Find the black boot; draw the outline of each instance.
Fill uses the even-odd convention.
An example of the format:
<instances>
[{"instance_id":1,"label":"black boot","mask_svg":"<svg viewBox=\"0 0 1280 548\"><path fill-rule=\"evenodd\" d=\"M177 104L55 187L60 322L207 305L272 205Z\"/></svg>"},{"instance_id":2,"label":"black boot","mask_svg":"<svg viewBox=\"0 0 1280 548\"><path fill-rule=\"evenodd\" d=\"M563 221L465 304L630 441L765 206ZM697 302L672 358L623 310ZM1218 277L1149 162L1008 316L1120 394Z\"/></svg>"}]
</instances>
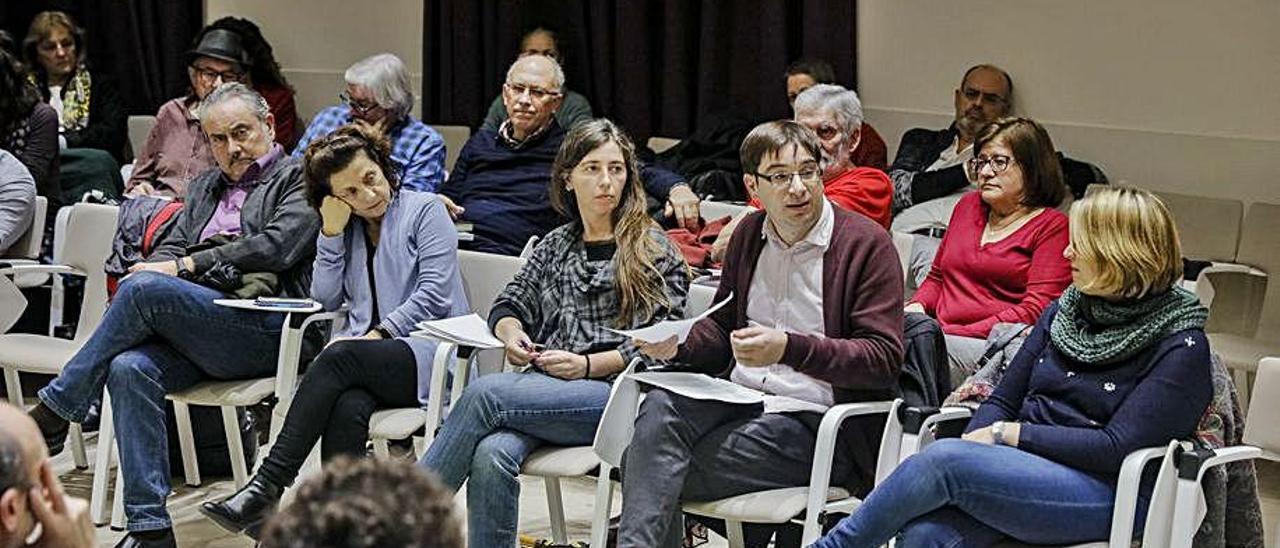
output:
<instances>
[{"instance_id":1,"label":"black boot","mask_svg":"<svg viewBox=\"0 0 1280 548\"><path fill-rule=\"evenodd\" d=\"M41 432L51 457L57 455L63 450L68 432L69 422L58 415L41 402L29 411L29 415L36 423Z\"/></svg>"},{"instance_id":2,"label":"black boot","mask_svg":"<svg viewBox=\"0 0 1280 548\"><path fill-rule=\"evenodd\" d=\"M263 522L274 512L284 489L256 474L242 489L220 502L204 502L199 510L222 528L235 533L244 533L257 540Z\"/></svg>"},{"instance_id":3,"label":"black boot","mask_svg":"<svg viewBox=\"0 0 1280 548\"><path fill-rule=\"evenodd\" d=\"M130 532L115 545L115 548L177 548L176 540L171 528L157 530Z\"/></svg>"}]
</instances>

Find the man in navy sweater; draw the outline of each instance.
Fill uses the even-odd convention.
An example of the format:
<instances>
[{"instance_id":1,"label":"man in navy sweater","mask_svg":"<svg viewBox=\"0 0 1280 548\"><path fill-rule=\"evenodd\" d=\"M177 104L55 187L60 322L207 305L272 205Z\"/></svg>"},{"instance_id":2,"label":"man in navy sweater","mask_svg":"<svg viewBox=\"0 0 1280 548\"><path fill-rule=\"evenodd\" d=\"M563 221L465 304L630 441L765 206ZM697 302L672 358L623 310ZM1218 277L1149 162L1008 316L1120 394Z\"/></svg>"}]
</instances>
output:
<instances>
[{"instance_id":1,"label":"man in navy sweater","mask_svg":"<svg viewBox=\"0 0 1280 548\"><path fill-rule=\"evenodd\" d=\"M548 188L551 168L566 131L554 121L554 114L562 102L563 72L553 59L539 54L519 58L509 69L501 94L509 117L495 130L482 129L472 136L464 146L452 173L439 191L454 218L473 223L474 240L463 247L479 251L511 255L519 254L531 236L542 236L566 221L549 205ZM677 173L645 165L641 175L648 193L667 203L667 209L682 226L695 227L698 221L698 199Z\"/></svg>"}]
</instances>

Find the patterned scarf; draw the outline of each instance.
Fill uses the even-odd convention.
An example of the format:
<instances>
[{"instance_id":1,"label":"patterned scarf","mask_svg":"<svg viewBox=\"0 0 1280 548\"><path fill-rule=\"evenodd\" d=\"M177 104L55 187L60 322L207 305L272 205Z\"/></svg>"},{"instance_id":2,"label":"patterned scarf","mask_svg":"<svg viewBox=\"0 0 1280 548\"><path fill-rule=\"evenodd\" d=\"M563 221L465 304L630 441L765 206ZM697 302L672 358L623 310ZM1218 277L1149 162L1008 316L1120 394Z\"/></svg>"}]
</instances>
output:
<instances>
[{"instance_id":1,"label":"patterned scarf","mask_svg":"<svg viewBox=\"0 0 1280 548\"><path fill-rule=\"evenodd\" d=\"M1059 298L1059 309L1050 327L1050 337L1055 347L1070 358L1083 363L1101 365L1114 363L1132 357L1167 335L1189 328L1203 328L1207 319L1208 310L1200 304L1197 296L1177 286L1163 293L1129 301L1117 302L1082 294L1072 285Z\"/></svg>"},{"instance_id":2,"label":"patterned scarf","mask_svg":"<svg viewBox=\"0 0 1280 548\"><path fill-rule=\"evenodd\" d=\"M63 106L60 124L62 132L71 132L83 130L89 124L89 112L91 96L91 78L89 70L83 65L79 65L61 91ZM27 75L32 84L39 85L34 73Z\"/></svg>"}]
</instances>

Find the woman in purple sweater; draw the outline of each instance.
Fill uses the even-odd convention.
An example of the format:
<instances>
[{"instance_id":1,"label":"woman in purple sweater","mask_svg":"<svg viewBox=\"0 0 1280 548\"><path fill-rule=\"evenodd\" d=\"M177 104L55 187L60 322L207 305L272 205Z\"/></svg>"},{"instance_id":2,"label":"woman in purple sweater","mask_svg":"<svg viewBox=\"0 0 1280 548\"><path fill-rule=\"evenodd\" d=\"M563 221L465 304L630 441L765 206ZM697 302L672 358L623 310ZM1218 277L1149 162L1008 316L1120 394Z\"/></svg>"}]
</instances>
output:
<instances>
[{"instance_id":1,"label":"woman in purple sweater","mask_svg":"<svg viewBox=\"0 0 1280 548\"><path fill-rule=\"evenodd\" d=\"M1103 539L1109 535L1117 479L1122 461L1131 451L1190 436L1212 397L1209 345L1202 328L1208 313L1195 296L1175 285L1182 273L1177 232L1165 206L1149 192L1115 186L1093 192L1071 210L1070 243L1063 254L1072 264L1073 285L1044 313L992 396L977 410L963 438L942 440L907 460L866 498L864 505L813 546L820 548L878 547L899 534L899 548L930 546L987 547L1009 538L1029 544L1072 544ZM1140 492L1138 515L1141 524L1151 487L1148 482Z\"/></svg>"}]
</instances>

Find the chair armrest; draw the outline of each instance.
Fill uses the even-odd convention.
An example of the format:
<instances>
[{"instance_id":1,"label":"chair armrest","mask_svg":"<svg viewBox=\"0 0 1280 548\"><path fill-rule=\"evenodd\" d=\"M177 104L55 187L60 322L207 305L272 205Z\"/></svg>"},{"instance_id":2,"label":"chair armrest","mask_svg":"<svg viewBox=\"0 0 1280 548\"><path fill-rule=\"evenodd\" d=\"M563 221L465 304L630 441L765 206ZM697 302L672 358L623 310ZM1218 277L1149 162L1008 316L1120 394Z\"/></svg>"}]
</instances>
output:
<instances>
[{"instance_id":1,"label":"chair armrest","mask_svg":"<svg viewBox=\"0 0 1280 548\"><path fill-rule=\"evenodd\" d=\"M67 274L85 277L87 273L78 269L64 265L38 264L16 264L5 262L0 262L0 275L33 274Z\"/></svg>"},{"instance_id":2,"label":"chair armrest","mask_svg":"<svg viewBox=\"0 0 1280 548\"><path fill-rule=\"evenodd\" d=\"M889 413L894 405L893 401L871 402L834 405L825 412L817 434L806 505L807 510L802 539L803 543L811 543L818 538L820 531L819 520L826 505L826 497L830 481L831 468L834 455L836 440L840 428L847 419L857 416Z\"/></svg>"},{"instance_id":3,"label":"chair armrest","mask_svg":"<svg viewBox=\"0 0 1280 548\"><path fill-rule=\"evenodd\" d=\"M620 467L623 455L630 443L634 434L634 425L642 395L637 382L629 377L641 362L641 358L635 357L614 381L609 398L602 412L601 418L592 444L594 452L601 461L614 467Z\"/></svg>"},{"instance_id":4,"label":"chair armrest","mask_svg":"<svg viewBox=\"0 0 1280 548\"><path fill-rule=\"evenodd\" d=\"M1181 450L1178 440L1174 440L1166 447L1149 447L1136 450L1127 455L1122 464L1118 478L1109 545L1113 547L1118 546L1129 547L1132 538L1139 490L1145 468L1153 460L1167 456L1164 466L1172 468L1172 461ZM1165 524L1145 531L1145 535L1162 535ZM1160 509L1150 508L1147 519L1159 519ZM1167 512L1172 508L1164 508L1163 512ZM1150 537L1144 537L1145 545ZM1165 476L1160 476L1161 481L1166 480Z\"/></svg>"},{"instance_id":5,"label":"chair armrest","mask_svg":"<svg viewBox=\"0 0 1280 548\"><path fill-rule=\"evenodd\" d=\"M1171 547L1190 547L1194 536L1203 519L1205 503L1200 483L1205 472L1212 467L1239 461L1261 458L1272 460L1279 460L1280 456L1256 446L1235 446L1218 449L1200 449L1185 451L1178 456L1178 475L1174 508L1171 519Z\"/></svg>"}]
</instances>

